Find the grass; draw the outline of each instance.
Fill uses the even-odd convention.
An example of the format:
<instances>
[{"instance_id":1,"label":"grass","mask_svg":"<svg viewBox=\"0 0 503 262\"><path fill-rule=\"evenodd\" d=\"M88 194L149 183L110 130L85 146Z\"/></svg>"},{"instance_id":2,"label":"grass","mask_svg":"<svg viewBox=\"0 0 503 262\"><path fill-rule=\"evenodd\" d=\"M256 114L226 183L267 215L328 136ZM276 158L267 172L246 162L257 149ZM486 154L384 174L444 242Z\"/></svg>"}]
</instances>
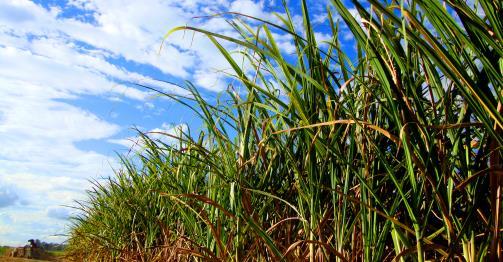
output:
<instances>
[{"instance_id":1,"label":"grass","mask_svg":"<svg viewBox=\"0 0 503 262\"><path fill-rule=\"evenodd\" d=\"M66 251L62 250L58 250L58 251L53 250L51 251L47 251L45 252L51 256L56 257L62 257L66 255Z\"/></svg>"},{"instance_id":2,"label":"grass","mask_svg":"<svg viewBox=\"0 0 503 262\"><path fill-rule=\"evenodd\" d=\"M1 258L3 262L47 262L51 260L41 260L33 259L15 258L7 257L3 257Z\"/></svg>"},{"instance_id":3,"label":"grass","mask_svg":"<svg viewBox=\"0 0 503 262\"><path fill-rule=\"evenodd\" d=\"M14 250L15 249L14 247L0 246L0 261L6 261L4 262L15 261L34 261L32 262L41 261L65 261L66 253L64 250L54 251L46 251L44 250L43 254L43 258L37 259L28 259L16 257L10 257L10 252Z\"/></svg>"},{"instance_id":4,"label":"grass","mask_svg":"<svg viewBox=\"0 0 503 262\"><path fill-rule=\"evenodd\" d=\"M105 183L96 182L87 202L80 203L81 215L75 218L71 234L69 252L79 259L106 261L163 261L167 260L214 261L298 261L414 261L437 260L483 261L501 259L501 149L503 66L501 7L492 1L479 1L479 11L461 1L409 0L386 3L370 0L371 7L364 7L357 1L352 1L362 20L356 20L341 0L333 0L329 2L330 39L321 44L317 42L307 4L302 0L303 28L295 27L287 6L283 15L278 15L279 25L259 20L260 25L246 23L238 13L230 23L241 37L233 38L186 26L171 31L190 30L204 34L213 42L232 67L235 84L248 90L245 95L237 94L232 84L221 102L209 105L190 82L183 86L193 94L189 99L161 93L193 109L205 124L199 132L181 131L175 136L165 134L178 142L170 145L141 133L143 148L135 158L121 157L122 167ZM344 52L339 38L340 24L334 21L335 10L353 34L357 48L354 56ZM281 52L274 37L277 32L291 34L296 50L293 57ZM238 52L243 61L221 45L222 40L241 47Z\"/></svg>"},{"instance_id":5,"label":"grass","mask_svg":"<svg viewBox=\"0 0 503 262\"><path fill-rule=\"evenodd\" d=\"M4 256L9 254L7 252L11 251L10 250L10 248L9 247L1 246L0 247L0 256Z\"/></svg>"}]
</instances>

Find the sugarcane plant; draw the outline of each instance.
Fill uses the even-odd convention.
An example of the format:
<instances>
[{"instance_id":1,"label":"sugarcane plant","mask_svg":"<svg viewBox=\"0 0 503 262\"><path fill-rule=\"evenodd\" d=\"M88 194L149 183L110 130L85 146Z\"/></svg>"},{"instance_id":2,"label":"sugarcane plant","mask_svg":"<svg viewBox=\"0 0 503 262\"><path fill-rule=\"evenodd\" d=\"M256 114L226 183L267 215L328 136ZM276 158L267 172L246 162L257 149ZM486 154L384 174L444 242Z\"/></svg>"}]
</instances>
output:
<instances>
[{"instance_id":1,"label":"sugarcane plant","mask_svg":"<svg viewBox=\"0 0 503 262\"><path fill-rule=\"evenodd\" d=\"M496 1L481 0L471 4L460 0L432 0L352 1L350 6L339 0L327 2L327 23L330 39L321 41L317 39L307 2L301 0L302 27L295 26L293 15L284 1L284 12L275 14L275 23L238 13L223 13L236 32L232 37L190 26L177 27L166 33L165 42L177 31L190 31L206 36L227 60L233 72L225 74L231 84L216 103L209 103L190 81L181 86L192 93L188 98L157 91L191 109L204 124L196 133L181 128L177 134L163 134L170 142L140 131L141 148L135 157L121 157L122 165L108 181L95 183L87 201L79 203L80 215L74 218L70 238L70 254L79 259L107 261L158 261L173 260L196 261L415 261L437 260L494 261L503 259L501 248L502 127L503 7ZM288 54L277 44L277 35L288 35L296 50ZM343 29L353 34L352 49L339 37Z\"/></svg>"}]
</instances>

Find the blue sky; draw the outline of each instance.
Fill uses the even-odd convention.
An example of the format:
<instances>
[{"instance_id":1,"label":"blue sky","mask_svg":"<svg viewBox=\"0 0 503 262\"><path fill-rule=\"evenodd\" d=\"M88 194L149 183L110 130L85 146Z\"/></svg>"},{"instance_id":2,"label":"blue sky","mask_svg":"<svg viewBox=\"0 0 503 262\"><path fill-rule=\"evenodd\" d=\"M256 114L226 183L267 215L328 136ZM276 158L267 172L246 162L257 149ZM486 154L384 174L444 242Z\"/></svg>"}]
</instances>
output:
<instances>
[{"instance_id":1,"label":"blue sky","mask_svg":"<svg viewBox=\"0 0 503 262\"><path fill-rule=\"evenodd\" d=\"M152 86L167 92L184 95L187 91L154 79L181 83L185 80L192 81L210 102L222 91L231 80L223 77L219 70L228 70L227 63L210 42L200 35L178 33L170 37L160 53L159 48L164 34L173 27L188 24L230 35L236 35L222 17L196 20L192 17L218 13L224 11L235 11L275 21L271 11L281 11L279 0L219 0L213 1L191 0L151 0L145 1L127 0L82 0L56 1L0 0L0 245L21 245L32 237L51 242L61 242L73 210L64 206L72 205L73 201L85 199L85 190L91 188L88 180L112 175L112 167L117 165L116 152L125 153L131 146L136 134L130 128L134 126L146 131L157 130L172 132L179 128L197 129L200 123L188 110L168 99L159 97L148 90L138 87L135 83ZM316 23L324 23L323 5L318 1L310 1ZM289 36L277 34L277 41L285 54L294 51ZM321 40L327 37L321 28L317 35ZM342 39L350 42L351 36L343 31ZM301 26L301 16L295 15L294 20ZM291 1L292 6L298 10L298 3ZM233 49L227 42L223 45Z\"/></svg>"}]
</instances>

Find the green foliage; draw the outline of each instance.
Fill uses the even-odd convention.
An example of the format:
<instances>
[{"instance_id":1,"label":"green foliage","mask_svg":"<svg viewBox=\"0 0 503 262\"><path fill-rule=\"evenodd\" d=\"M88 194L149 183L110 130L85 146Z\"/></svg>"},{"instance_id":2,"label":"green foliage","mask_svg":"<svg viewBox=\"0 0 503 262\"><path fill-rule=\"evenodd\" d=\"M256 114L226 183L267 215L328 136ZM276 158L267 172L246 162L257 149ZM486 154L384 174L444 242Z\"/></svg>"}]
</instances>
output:
<instances>
[{"instance_id":1,"label":"green foliage","mask_svg":"<svg viewBox=\"0 0 503 262\"><path fill-rule=\"evenodd\" d=\"M5 246L0 246L0 256L4 256L8 255L8 250L9 252L10 248Z\"/></svg>"},{"instance_id":2,"label":"green foliage","mask_svg":"<svg viewBox=\"0 0 503 262\"><path fill-rule=\"evenodd\" d=\"M252 260L399 261L450 260L482 261L501 258L501 154L503 118L501 114L503 78L501 7L492 1L479 1L483 16L463 1L449 1L415 0L386 3L370 0L371 8L365 8L357 1L352 1L361 19L357 21L340 0L331 0L330 10L335 8L355 37L357 56L353 58L344 53L339 38L339 25L329 11L333 38L323 43L328 48L321 48L315 36L306 3L302 0L303 28L295 27L287 7L285 15L278 15L281 26L258 20L260 26L253 26L238 19L229 22L242 37L233 38L191 27L176 28L171 31L190 30L206 34L228 61L234 72L233 76L247 91L245 96L238 95L230 85L228 94L232 101L209 105L190 83L185 84L193 97L185 98L164 94L192 108L205 124L199 134L182 133L169 137L178 142L167 144L141 133L144 148L135 159L122 158L122 168L106 183L96 183L88 202L81 203L82 215L74 220L70 248L74 255L94 261L130 260L141 261L190 260ZM281 52L274 38L276 31L291 34L296 50L292 57ZM244 68L218 41L229 41L241 47L240 52L248 68Z\"/></svg>"}]
</instances>

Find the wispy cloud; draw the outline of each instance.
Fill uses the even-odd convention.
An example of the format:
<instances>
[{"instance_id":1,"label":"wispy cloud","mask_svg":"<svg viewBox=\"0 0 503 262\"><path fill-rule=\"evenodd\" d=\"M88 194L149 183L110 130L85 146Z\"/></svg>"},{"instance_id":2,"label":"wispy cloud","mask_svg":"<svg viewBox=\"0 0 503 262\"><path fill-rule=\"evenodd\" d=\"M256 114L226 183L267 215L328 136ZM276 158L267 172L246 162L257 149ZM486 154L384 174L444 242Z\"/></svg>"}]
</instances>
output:
<instances>
[{"instance_id":1,"label":"wispy cloud","mask_svg":"<svg viewBox=\"0 0 503 262\"><path fill-rule=\"evenodd\" d=\"M201 35L190 32L177 32L168 38L160 50L164 35L172 27L188 24L229 35L237 36L224 17L193 18L228 11L235 11L270 20L276 19L267 8L274 6L273 1L229 0L218 0L211 2L200 0L148 0L144 1L102 0L71 0L61 5L45 6L26 0L0 0L0 146L0 236L1 244L22 244L26 239L35 237L59 242L65 238L52 235L64 232L65 222L61 219L67 217L70 211L62 207L84 197L84 189L89 188L88 178L111 175L110 165L117 165L115 158L98 150L79 148L76 143L92 140L132 147L138 139L124 134L127 124L118 124L119 118L135 112L159 109L150 99L155 93L134 84L147 85L173 94L188 95L187 91L175 85L160 80L188 80L209 91L225 90L228 80L219 72L230 69L228 63L208 39ZM75 103L84 96L130 105L129 109L113 113L114 117L108 119L96 112L100 109ZM187 125L165 125L162 120L146 130L174 134L178 129L187 130ZM290 37L273 32L278 39L278 44L286 54L295 51ZM172 144L168 138L151 133L153 137ZM294 21L300 27L302 22L299 16L294 15ZM233 50L233 44L222 41L223 46ZM134 107L141 103L139 110ZM320 40L326 36L319 34Z\"/></svg>"},{"instance_id":2,"label":"wispy cloud","mask_svg":"<svg viewBox=\"0 0 503 262\"><path fill-rule=\"evenodd\" d=\"M170 136L178 136L188 131L188 126L185 124L181 124L175 125L163 123L160 128L155 128L151 130L141 131L151 139L159 141L168 145L171 145L178 142L178 140ZM133 151L141 151L145 145L145 144L142 138L138 136L134 136L126 138L118 139L108 139L107 142L117 144L125 147Z\"/></svg>"},{"instance_id":3,"label":"wispy cloud","mask_svg":"<svg viewBox=\"0 0 503 262\"><path fill-rule=\"evenodd\" d=\"M84 189L89 188L88 178L112 175L110 165L116 165L116 159L96 151L77 147L77 142L92 140L107 140L121 144L128 139L111 139L128 127L109 122L87 108L72 103L83 96L101 97L121 103L129 100L141 102L147 110L155 110L155 105L147 100L154 92L134 86L137 83L172 93L186 95L187 91L169 83L157 80L175 78L192 80L200 86L215 91L225 89L224 82L217 78L215 72L228 66L225 60L219 56L212 44L202 37L196 39L182 33L171 36L160 51L163 35L171 28L188 23L195 23L209 28L218 25L217 29L221 31L229 30L230 26L221 18L194 20L193 16L214 13L230 6L231 2L219 1L210 5L205 1L163 1L159 0L143 1L86 1L74 0L59 6L44 6L25 0L0 1L0 145L0 217L2 221L0 233L1 244L20 244L33 237L49 240L60 241L65 238L54 234L63 233L66 222L60 219L66 218L70 211L60 205L71 205L73 200L84 198ZM160 128L150 130L160 132L174 132L175 127L159 124Z\"/></svg>"}]
</instances>

